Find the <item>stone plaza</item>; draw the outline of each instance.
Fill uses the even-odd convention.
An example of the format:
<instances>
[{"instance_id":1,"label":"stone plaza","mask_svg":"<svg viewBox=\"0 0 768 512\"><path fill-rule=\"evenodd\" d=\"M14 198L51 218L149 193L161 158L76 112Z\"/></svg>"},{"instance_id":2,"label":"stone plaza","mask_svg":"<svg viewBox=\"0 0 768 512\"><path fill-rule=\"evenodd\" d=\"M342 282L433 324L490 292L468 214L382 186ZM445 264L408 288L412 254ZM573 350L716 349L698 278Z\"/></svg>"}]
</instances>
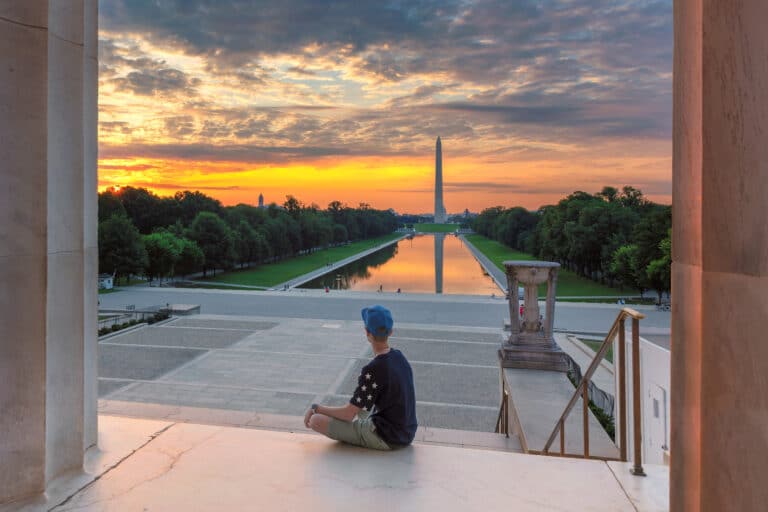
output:
<instances>
[{"instance_id":1,"label":"stone plaza","mask_svg":"<svg viewBox=\"0 0 768 512\"><path fill-rule=\"evenodd\" d=\"M107 337L99 343L99 381L100 411L105 413L193 420L237 425L303 429L301 417L312 402L341 406L350 399L362 366L373 357L359 321L322 320L212 315L204 315L176 318L162 325L145 327ZM498 412L499 396L497 351L499 344L498 328L439 328L432 325L398 324L391 343L404 352L412 363L417 389L417 412L421 425L438 428L492 433ZM180 410L187 410L191 416L184 418Z\"/></svg>"}]
</instances>

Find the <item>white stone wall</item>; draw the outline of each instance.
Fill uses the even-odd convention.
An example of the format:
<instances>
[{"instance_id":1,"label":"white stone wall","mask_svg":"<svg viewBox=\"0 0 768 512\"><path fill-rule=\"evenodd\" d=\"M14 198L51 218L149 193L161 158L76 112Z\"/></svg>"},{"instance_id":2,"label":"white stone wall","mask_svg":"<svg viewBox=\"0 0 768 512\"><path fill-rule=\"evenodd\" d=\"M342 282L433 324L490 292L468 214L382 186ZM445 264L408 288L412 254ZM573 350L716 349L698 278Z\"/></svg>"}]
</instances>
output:
<instances>
[{"instance_id":1,"label":"white stone wall","mask_svg":"<svg viewBox=\"0 0 768 512\"><path fill-rule=\"evenodd\" d=\"M670 415L671 369L671 352L641 337L640 345L642 438L642 464L666 464L669 458L664 455L669 449L671 432ZM633 454L633 431L632 412L633 408L632 391L632 350L631 331L627 331L626 338L627 386L627 409L629 417L627 433L627 454L631 461ZM620 397L616 396L616 444L620 444L618 435L620 422L618 401ZM614 342L614 354L618 354L618 336ZM615 388L619 389L617 370Z\"/></svg>"}]
</instances>

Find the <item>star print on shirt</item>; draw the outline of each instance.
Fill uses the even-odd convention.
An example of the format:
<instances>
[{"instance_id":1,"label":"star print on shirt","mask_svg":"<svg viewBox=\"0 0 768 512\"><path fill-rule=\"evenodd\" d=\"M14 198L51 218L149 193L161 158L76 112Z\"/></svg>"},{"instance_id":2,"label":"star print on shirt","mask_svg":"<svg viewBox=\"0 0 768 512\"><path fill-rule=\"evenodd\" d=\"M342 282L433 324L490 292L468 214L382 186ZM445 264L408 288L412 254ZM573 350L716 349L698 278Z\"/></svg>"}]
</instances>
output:
<instances>
[{"instance_id":1,"label":"star print on shirt","mask_svg":"<svg viewBox=\"0 0 768 512\"><path fill-rule=\"evenodd\" d=\"M353 394L349 402L358 407L362 407L369 411L373 409L377 402L379 395L383 388L376 382L377 378L374 370L364 367L358 377L358 385Z\"/></svg>"}]
</instances>

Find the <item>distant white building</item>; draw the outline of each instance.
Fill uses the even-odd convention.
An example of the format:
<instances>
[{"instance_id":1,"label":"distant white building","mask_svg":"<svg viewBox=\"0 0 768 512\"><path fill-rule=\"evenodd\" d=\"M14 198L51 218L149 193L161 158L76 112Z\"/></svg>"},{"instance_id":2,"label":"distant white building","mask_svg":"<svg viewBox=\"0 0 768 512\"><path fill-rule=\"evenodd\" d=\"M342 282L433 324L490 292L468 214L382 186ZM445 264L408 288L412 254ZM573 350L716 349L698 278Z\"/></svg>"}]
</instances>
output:
<instances>
[{"instance_id":1,"label":"distant white building","mask_svg":"<svg viewBox=\"0 0 768 512\"><path fill-rule=\"evenodd\" d=\"M98 289L113 289L114 285L114 275L110 274L99 274L98 279Z\"/></svg>"}]
</instances>

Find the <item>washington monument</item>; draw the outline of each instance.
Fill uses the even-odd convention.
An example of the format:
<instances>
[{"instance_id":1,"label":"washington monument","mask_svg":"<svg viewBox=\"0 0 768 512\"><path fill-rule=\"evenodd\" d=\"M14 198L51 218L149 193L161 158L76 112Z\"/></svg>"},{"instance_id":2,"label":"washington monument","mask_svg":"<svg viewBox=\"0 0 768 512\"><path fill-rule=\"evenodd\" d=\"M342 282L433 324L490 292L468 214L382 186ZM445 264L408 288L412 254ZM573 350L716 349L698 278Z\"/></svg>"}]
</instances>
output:
<instances>
[{"instance_id":1,"label":"washington monument","mask_svg":"<svg viewBox=\"0 0 768 512\"><path fill-rule=\"evenodd\" d=\"M434 222L441 224L447 221L445 208L443 201L443 190L442 167L442 161L441 140L438 135L436 142L435 173L435 199Z\"/></svg>"}]
</instances>

